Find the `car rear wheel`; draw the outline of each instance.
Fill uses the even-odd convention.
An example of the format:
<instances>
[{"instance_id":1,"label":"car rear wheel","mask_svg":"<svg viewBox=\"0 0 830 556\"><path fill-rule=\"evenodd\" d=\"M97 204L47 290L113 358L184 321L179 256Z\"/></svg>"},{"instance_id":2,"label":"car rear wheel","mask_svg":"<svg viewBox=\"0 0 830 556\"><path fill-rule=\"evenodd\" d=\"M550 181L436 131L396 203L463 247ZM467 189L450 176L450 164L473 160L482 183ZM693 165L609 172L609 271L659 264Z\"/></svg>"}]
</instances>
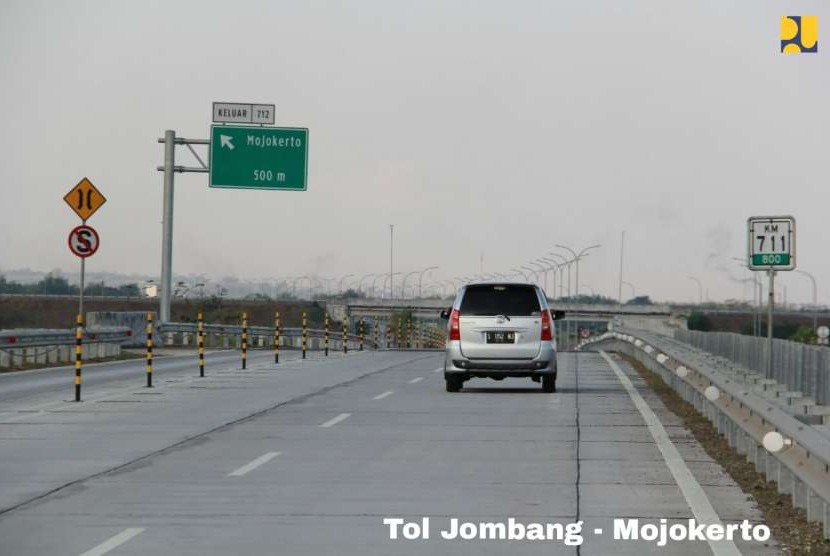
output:
<instances>
[{"instance_id":1,"label":"car rear wheel","mask_svg":"<svg viewBox=\"0 0 830 556\"><path fill-rule=\"evenodd\" d=\"M556 393L556 377L552 375L546 375L542 377L542 388L545 393Z\"/></svg>"},{"instance_id":2,"label":"car rear wheel","mask_svg":"<svg viewBox=\"0 0 830 556\"><path fill-rule=\"evenodd\" d=\"M457 392L462 388L463 380L459 377L446 377L446 392Z\"/></svg>"}]
</instances>

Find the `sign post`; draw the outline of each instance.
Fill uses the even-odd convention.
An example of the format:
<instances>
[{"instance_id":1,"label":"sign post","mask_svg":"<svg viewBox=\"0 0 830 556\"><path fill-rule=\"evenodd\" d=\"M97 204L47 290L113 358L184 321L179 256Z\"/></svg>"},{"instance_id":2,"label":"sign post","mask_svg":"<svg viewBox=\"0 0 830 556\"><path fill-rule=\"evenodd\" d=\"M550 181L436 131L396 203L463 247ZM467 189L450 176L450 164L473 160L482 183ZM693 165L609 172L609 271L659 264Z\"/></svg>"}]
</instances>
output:
<instances>
[{"instance_id":1,"label":"sign post","mask_svg":"<svg viewBox=\"0 0 830 556\"><path fill-rule=\"evenodd\" d=\"M307 187L308 143L308 130L304 128L286 128L264 127L275 123L275 105L268 104L213 102L212 121L218 124L244 124L240 125L212 125L210 139L194 139L177 137L174 130L167 130L158 142L164 144L164 164L156 167L164 176L162 235L162 249L159 321L169 321L172 292L172 274L174 173L208 173L210 187L305 191ZM184 145L199 162L199 166L175 165L175 145ZM205 163L193 148L193 145L209 145L209 164Z\"/></svg>"},{"instance_id":2,"label":"sign post","mask_svg":"<svg viewBox=\"0 0 830 556\"><path fill-rule=\"evenodd\" d=\"M97 251L99 243L99 236L93 228L85 225L86 221L106 202L106 198L88 178L84 177L64 196L64 200L75 213L81 218L83 225L74 228L70 233L68 240L69 247L73 254L81 258L79 308L79 314L83 316L83 309L85 278L85 259Z\"/></svg>"},{"instance_id":3,"label":"sign post","mask_svg":"<svg viewBox=\"0 0 830 556\"><path fill-rule=\"evenodd\" d=\"M774 288L775 274L779 271L790 271L796 269L796 244L795 219L791 216L766 216L762 217L749 217L748 222L748 242L747 265L751 271L767 271L769 284L768 302L767 343L767 363L765 373L768 379L772 377L773 356L773 332Z\"/></svg>"}]
</instances>

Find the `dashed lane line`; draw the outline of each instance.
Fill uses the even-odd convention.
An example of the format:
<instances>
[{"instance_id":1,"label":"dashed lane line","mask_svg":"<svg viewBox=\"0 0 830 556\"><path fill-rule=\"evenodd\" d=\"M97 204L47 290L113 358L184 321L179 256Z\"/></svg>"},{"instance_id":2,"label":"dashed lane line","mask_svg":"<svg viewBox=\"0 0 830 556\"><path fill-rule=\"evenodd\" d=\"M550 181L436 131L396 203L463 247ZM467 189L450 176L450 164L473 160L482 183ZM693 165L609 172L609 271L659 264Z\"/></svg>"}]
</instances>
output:
<instances>
[{"instance_id":1,"label":"dashed lane line","mask_svg":"<svg viewBox=\"0 0 830 556\"><path fill-rule=\"evenodd\" d=\"M127 528L121 532L79 556L101 556L124 544L145 530L144 528Z\"/></svg>"},{"instance_id":2,"label":"dashed lane line","mask_svg":"<svg viewBox=\"0 0 830 556\"><path fill-rule=\"evenodd\" d=\"M385 398L393 394L395 392L393 391L386 391L372 398L374 400L380 400Z\"/></svg>"},{"instance_id":3,"label":"dashed lane line","mask_svg":"<svg viewBox=\"0 0 830 556\"><path fill-rule=\"evenodd\" d=\"M226 476L230 477L235 477L242 476L257 468L278 456L281 452L269 452L257 458L245 465L231 472Z\"/></svg>"},{"instance_id":4,"label":"dashed lane line","mask_svg":"<svg viewBox=\"0 0 830 556\"><path fill-rule=\"evenodd\" d=\"M329 428L343 421L351 416L351 413L341 413L341 414L320 425L321 428Z\"/></svg>"}]
</instances>

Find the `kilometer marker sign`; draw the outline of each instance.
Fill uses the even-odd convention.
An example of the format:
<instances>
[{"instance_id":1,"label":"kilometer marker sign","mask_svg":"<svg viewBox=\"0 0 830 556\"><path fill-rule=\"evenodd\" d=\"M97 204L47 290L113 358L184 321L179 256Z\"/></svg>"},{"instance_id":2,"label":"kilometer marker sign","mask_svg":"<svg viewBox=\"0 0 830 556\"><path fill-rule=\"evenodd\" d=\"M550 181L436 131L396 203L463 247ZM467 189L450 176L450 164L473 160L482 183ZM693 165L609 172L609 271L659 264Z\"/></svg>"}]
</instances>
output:
<instances>
[{"instance_id":1,"label":"kilometer marker sign","mask_svg":"<svg viewBox=\"0 0 830 556\"><path fill-rule=\"evenodd\" d=\"M795 230L795 219L790 216L770 216L766 217L749 217L748 222L748 269L753 270L794 270L796 265L795 256L796 235Z\"/></svg>"},{"instance_id":2,"label":"kilometer marker sign","mask_svg":"<svg viewBox=\"0 0 830 556\"><path fill-rule=\"evenodd\" d=\"M209 183L210 187L302 191L307 190L308 146L308 128L260 127L220 125L213 125L211 129L210 172Z\"/></svg>"}]
</instances>

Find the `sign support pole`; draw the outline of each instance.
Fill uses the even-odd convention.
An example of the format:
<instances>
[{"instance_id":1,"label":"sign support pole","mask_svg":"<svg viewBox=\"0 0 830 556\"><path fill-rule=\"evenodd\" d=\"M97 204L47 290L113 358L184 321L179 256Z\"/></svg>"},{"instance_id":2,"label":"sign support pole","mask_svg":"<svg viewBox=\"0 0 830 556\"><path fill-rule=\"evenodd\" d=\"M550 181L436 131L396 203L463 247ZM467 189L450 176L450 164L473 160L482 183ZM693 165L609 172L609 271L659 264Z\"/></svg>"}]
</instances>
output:
<instances>
[{"instance_id":1,"label":"sign support pole","mask_svg":"<svg viewBox=\"0 0 830 556\"><path fill-rule=\"evenodd\" d=\"M160 322L170 322L170 311L172 283L172 254L173 232L173 218L175 155L175 130L166 130L164 138L163 197L163 224L161 283L160 316Z\"/></svg>"},{"instance_id":2,"label":"sign support pole","mask_svg":"<svg viewBox=\"0 0 830 556\"><path fill-rule=\"evenodd\" d=\"M79 303L79 313L83 318L84 312L84 299L85 277L85 257L82 257L80 263L80 280Z\"/></svg>"},{"instance_id":3,"label":"sign support pole","mask_svg":"<svg viewBox=\"0 0 830 556\"><path fill-rule=\"evenodd\" d=\"M767 365L766 374L767 378L772 378L773 360L773 322L774 300L774 288L775 270L770 269L768 272L769 282L768 305L767 340Z\"/></svg>"}]
</instances>

